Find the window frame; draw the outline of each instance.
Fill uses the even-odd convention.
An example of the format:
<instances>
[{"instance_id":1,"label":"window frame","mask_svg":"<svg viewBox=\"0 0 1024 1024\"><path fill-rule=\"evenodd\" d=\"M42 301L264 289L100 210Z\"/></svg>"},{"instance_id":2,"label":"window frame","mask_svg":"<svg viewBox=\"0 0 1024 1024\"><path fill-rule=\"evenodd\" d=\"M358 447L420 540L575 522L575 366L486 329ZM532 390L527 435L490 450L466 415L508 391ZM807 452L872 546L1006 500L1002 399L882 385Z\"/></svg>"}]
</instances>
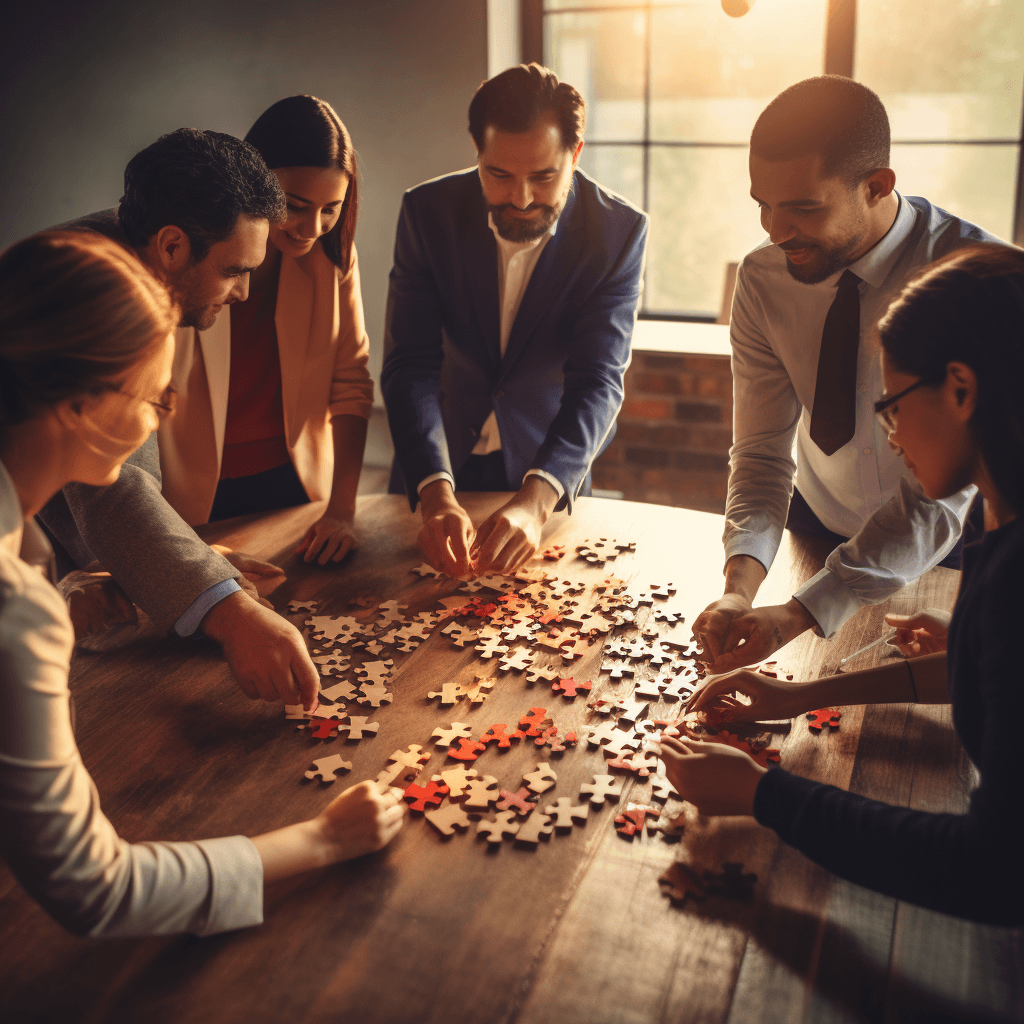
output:
<instances>
[{"instance_id":1,"label":"window frame","mask_svg":"<svg viewBox=\"0 0 1024 1024\"><path fill-rule=\"evenodd\" d=\"M642 169L643 177L642 187L643 209L649 208L650 156L651 148L748 148L746 143L667 141L650 139L651 79L651 13L656 6L649 0L642 4L614 4L544 9L544 0L520 0L521 61L544 63L544 19L547 14L570 13L604 13L616 11L642 11L646 14L644 52L644 119L643 140L587 141L587 147L640 147L643 155ZM853 77L857 0L827 0L824 58L824 73ZM1012 220L1014 244L1024 247L1024 103L1022 103L1021 125L1016 141L1018 148L1016 187ZM641 310L638 318L648 320L707 323L715 323L718 314ZM976 146L1013 144L1013 140L980 138L959 140L896 140L893 145L965 145Z\"/></svg>"}]
</instances>

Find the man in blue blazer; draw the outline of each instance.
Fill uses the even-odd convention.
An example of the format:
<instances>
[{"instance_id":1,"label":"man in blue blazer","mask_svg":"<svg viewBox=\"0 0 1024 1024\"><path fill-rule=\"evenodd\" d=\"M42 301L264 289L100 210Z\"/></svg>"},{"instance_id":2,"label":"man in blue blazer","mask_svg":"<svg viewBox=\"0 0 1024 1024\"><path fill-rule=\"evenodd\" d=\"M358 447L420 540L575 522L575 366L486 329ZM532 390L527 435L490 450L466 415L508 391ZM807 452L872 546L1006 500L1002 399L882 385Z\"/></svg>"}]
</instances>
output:
<instances>
[{"instance_id":1,"label":"man in blue blazer","mask_svg":"<svg viewBox=\"0 0 1024 1024\"><path fill-rule=\"evenodd\" d=\"M469 108L470 131L478 152L477 167L440 177L409 190L403 198L388 296L382 388L396 451L390 491L407 493L413 510L419 500L424 525L418 541L427 561L455 577L470 571L513 572L536 552L545 520L590 490L590 465L613 437L641 289L648 217L577 170L586 118L582 96L548 70L535 64L516 66L480 85ZM515 490L515 495L476 530L455 497L455 490Z\"/></svg>"}]
</instances>

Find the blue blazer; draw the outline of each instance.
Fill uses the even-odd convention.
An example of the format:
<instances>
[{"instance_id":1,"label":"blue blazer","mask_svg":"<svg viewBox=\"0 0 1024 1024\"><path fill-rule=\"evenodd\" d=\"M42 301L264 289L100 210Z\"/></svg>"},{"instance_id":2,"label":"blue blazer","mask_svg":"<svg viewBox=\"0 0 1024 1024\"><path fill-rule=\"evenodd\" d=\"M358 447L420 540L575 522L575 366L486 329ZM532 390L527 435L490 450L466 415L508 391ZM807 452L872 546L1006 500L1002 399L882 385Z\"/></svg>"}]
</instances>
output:
<instances>
[{"instance_id":1,"label":"blue blazer","mask_svg":"<svg viewBox=\"0 0 1024 1024\"><path fill-rule=\"evenodd\" d=\"M454 476L468 458L493 407L499 427L507 478L516 488L528 469L542 469L560 480L566 492L558 507L571 507L589 477L590 465L613 438L641 290L648 222L645 214L577 170L556 230L539 257L511 330L504 358L500 353L497 252L476 167L426 182L404 193L387 304L381 386L396 452L391 492L407 491L412 509L418 501L416 486L424 477L444 471Z\"/></svg>"}]
</instances>

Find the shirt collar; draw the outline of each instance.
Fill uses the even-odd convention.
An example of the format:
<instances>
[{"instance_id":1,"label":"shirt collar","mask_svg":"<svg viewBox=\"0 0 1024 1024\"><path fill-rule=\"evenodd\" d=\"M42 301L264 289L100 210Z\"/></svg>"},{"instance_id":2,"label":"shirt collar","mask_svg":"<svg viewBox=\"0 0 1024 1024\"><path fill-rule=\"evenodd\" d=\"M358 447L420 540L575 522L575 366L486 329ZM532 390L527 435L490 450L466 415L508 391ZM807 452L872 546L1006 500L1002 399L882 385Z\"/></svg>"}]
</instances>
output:
<instances>
[{"instance_id":1,"label":"shirt collar","mask_svg":"<svg viewBox=\"0 0 1024 1024\"><path fill-rule=\"evenodd\" d=\"M896 218L887 233L866 253L847 268L874 288L882 287L897 260L903 244L909 236L915 222L915 213L911 204L905 201L900 194L896 193L899 203Z\"/></svg>"},{"instance_id":2,"label":"shirt collar","mask_svg":"<svg viewBox=\"0 0 1024 1024\"><path fill-rule=\"evenodd\" d=\"M21 550L24 526L24 522L20 500L15 489L13 481L3 464L0 461L0 544L8 550L13 556L18 557Z\"/></svg>"},{"instance_id":3,"label":"shirt collar","mask_svg":"<svg viewBox=\"0 0 1024 1024\"><path fill-rule=\"evenodd\" d=\"M488 224L499 246L505 250L515 252L525 251L533 248L555 235L558 224L557 218L548 230L537 238L526 242L515 242L504 239L499 233L494 222L493 215L488 211Z\"/></svg>"}]
</instances>

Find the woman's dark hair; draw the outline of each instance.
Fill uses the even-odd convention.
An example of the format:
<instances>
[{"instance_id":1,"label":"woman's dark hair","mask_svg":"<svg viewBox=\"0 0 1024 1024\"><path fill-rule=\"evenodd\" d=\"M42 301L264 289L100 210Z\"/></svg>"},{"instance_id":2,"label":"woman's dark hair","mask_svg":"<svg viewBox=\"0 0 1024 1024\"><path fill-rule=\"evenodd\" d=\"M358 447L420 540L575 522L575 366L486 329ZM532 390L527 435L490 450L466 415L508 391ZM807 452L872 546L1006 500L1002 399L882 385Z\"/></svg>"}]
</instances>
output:
<instances>
[{"instance_id":1,"label":"woman's dark hair","mask_svg":"<svg viewBox=\"0 0 1024 1024\"><path fill-rule=\"evenodd\" d=\"M285 217L285 198L278 182L254 149L243 141L223 133L184 128L166 134L134 156L124 171L124 192L118 208L118 220L130 244L142 249L153 235L168 224L179 227L189 237L192 261L203 261L212 245L229 237L234 232L239 215L282 223Z\"/></svg>"},{"instance_id":2,"label":"woman's dark hair","mask_svg":"<svg viewBox=\"0 0 1024 1024\"><path fill-rule=\"evenodd\" d=\"M961 250L933 264L908 283L878 325L882 347L896 370L940 384L951 361L969 365L978 380L978 395L972 423L988 471L997 489L1017 514L1024 514L1024 289L1024 251L1003 245L985 244Z\"/></svg>"},{"instance_id":3,"label":"woman's dark hair","mask_svg":"<svg viewBox=\"0 0 1024 1024\"><path fill-rule=\"evenodd\" d=\"M96 232L50 231L30 236L0 254L0 428L28 420L39 411L67 399L114 390L152 346L165 341L179 318L165 288L131 252Z\"/></svg>"},{"instance_id":4,"label":"woman's dark hair","mask_svg":"<svg viewBox=\"0 0 1024 1024\"><path fill-rule=\"evenodd\" d=\"M488 124L504 132L519 133L531 130L542 115L549 112L554 114L559 127L564 148L574 150L584 135L586 119L585 104L582 95L572 86L559 80L554 72L536 63L516 65L485 81L476 90L469 107L469 130L478 150L483 150L485 129Z\"/></svg>"},{"instance_id":5,"label":"woman's dark hair","mask_svg":"<svg viewBox=\"0 0 1024 1024\"><path fill-rule=\"evenodd\" d=\"M325 253L332 262L347 273L351 263L358 206L358 186L357 163L349 132L330 104L314 96L296 95L280 100L267 109L254 123L244 139L260 153L268 168L301 167L337 168L349 175L349 185L337 224L319 240Z\"/></svg>"}]
</instances>

